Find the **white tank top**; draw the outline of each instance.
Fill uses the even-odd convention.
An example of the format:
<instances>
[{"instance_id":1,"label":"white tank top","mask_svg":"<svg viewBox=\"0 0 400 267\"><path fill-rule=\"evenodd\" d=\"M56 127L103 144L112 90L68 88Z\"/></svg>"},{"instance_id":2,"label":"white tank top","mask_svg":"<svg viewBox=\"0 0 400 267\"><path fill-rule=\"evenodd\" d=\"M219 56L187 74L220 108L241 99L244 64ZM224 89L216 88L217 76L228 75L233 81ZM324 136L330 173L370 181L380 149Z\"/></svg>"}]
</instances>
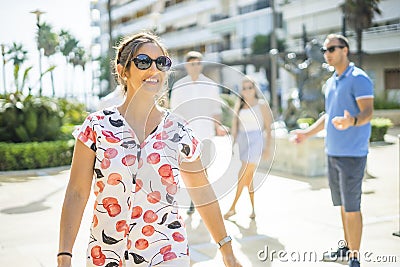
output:
<instances>
[{"instance_id":1,"label":"white tank top","mask_svg":"<svg viewBox=\"0 0 400 267\"><path fill-rule=\"evenodd\" d=\"M251 131L263 131L264 127L264 121L259 104L247 109L241 109L238 116L239 122L239 130L248 132Z\"/></svg>"}]
</instances>

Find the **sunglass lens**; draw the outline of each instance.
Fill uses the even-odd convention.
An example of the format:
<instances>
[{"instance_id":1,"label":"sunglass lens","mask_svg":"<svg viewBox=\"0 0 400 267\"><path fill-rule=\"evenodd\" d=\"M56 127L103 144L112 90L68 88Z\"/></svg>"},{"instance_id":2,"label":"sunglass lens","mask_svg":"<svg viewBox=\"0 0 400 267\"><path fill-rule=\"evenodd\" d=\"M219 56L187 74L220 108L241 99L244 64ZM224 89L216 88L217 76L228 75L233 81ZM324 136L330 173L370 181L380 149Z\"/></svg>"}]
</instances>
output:
<instances>
[{"instance_id":1,"label":"sunglass lens","mask_svg":"<svg viewBox=\"0 0 400 267\"><path fill-rule=\"evenodd\" d=\"M331 53L333 53L335 51L336 47L334 46L330 47L326 49Z\"/></svg>"},{"instance_id":2,"label":"sunglass lens","mask_svg":"<svg viewBox=\"0 0 400 267\"><path fill-rule=\"evenodd\" d=\"M165 56L161 56L156 59L156 64L157 68L161 71L166 71L170 69L172 63L170 59L171 58L169 58Z\"/></svg>"},{"instance_id":3,"label":"sunglass lens","mask_svg":"<svg viewBox=\"0 0 400 267\"><path fill-rule=\"evenodd\" d=\"M143 70L147 69L151 66L152 62L152 60L149 56L141 54L134 59L134 62L137 68L141 70Z\"/></svg>"}]
</instances>

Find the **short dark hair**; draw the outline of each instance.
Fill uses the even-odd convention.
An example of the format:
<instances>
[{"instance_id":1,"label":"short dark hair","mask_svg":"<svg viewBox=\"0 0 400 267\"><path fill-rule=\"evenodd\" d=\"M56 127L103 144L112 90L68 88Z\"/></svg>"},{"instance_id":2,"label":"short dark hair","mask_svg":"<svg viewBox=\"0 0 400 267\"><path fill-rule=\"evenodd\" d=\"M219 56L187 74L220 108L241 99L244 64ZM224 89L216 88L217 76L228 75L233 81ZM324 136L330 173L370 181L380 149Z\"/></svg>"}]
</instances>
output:
<instances>
[{"instance_id":1,"label":"short dark hair","mask_svg":"<svg viewBox=\"0 0 400 267\"><path fill-rule=\"evenodd\" d=\"M325 38L329 40L336 39L343 45L348 48L349 48L349 43L348 39L344 36L339 34L330 34Z\"/></svg>"},{"instance_id":2,"label":"short dark hair","mask_svg":"<svg viewBox=\"0 0 400 267\"><path fill-rule=\"evenodd\" d=\"M350 53L349 43L348 39L344 36L340 34L330 34L325 38L328 40L334 40L334 39L338 40L340 44L348 48L348 53Z\"/></svg>"}]
</instances>

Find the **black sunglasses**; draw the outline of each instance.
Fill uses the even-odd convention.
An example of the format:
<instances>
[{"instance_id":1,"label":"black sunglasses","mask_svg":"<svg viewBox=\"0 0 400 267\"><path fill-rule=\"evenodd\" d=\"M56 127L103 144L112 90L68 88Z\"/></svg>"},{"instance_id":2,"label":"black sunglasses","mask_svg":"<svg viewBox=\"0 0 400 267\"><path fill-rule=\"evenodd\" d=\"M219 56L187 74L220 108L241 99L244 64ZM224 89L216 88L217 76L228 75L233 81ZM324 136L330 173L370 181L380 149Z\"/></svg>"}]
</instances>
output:
<instances>
[{"instance_id":1,"label":"black sunglasses","mask_svg":"<svg viewBox=\"0 0 400 267\"><path fill-rule=\"evenodd\" d=\"M338 48L342 49L346 46L337 45L333 45L335 46L325 47L321 47L321 49L320 49L323 54L324 54L328 51L329 53L333 53L337 47Z\"/></svg>"},{"instance_id":2,"label":"black sunglasses","mask_svg":"<svg viewBox=\"0 0 400 267\"><path fill-rule=\"evenodd\" d=\"M153 62L155 62L157 69L164 72L169 70L172 64L172 62L170 58L166 56L159 56L158 58L154 59L150 58L148 55L144 54L140 54L133 58L132 60L137 68L141 70L145 70L150 68Z\"/></svg>"},{"instance_id":3,"label":"black sunglasses","mask_svg":"<svg viewBox=\"0 0 400 267\"><path fill-rule=\"evenodd\" d=\"M201 64L201 62L188 62L189 65L194 66L200 66Z\"/></svg>"},{"instance_id":4,"label":"black sunglasses","mask_svg":"<svg viewBox=\"0 0 400 267\"><path fill-rule=\"evenodd\" d=\"M246 86L241 89L243 90L249 90L254 89L254 86Z\"/></svg>"}]
</instances>

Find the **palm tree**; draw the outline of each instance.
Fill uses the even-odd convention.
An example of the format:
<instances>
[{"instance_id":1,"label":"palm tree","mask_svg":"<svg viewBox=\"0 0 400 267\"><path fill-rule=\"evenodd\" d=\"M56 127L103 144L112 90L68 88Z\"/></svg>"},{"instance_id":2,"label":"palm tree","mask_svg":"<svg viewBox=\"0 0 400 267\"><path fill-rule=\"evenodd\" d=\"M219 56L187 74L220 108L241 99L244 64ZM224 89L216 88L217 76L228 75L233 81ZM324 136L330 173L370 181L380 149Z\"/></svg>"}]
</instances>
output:
<instances>
[{"instance_id":1,"label":"palm tree","mask_svg":"<svg viewBox=\"0 0 400 267\"><path fill-rule=\"evenodd\" d=\"M14 80L16 88L16 93L17 93L22 90L28 73L31 68L31 67L27 68L24 72L24 76L21 87L19 85L19 73L21 65L28 59L27 55L28 51L24 49L22 44L18 44L14 42L13 43L12 45L9 49L7 53L8 53L10 57L9 60L13 62L14 68Z\"/></svg>"},{"instance_id":2,"label":"palm tree","mask_svg":"<svg viewBox=\"0 0 400 267\"><path fill-rule=\"evenodd\" d=\"M68 73L71 56L73 55L73 51L77 46L79 41L66 30L61 30L59 35L60 39L59 49L63 56L65 57L66 61L67 73ZM69 77L67 75L65 78L65 97L66 95L67 97L69 88L68 87L68 81Z\"/></svg>"},{"instance_id":3,"label":"palm tree","mask_svg":"<svg viewBox=\"0 0 400 267\"><path fill-rule=\"evenodd\" d=\"M115 59L114 58L113 47L114 45L112 35L112 10L112 0L108 0L107 2L108 22L108 32L109 38L108 57L111 60ZM110 71L108 81L109 79L109 90L110 92L114 90L115 86L115 79L113 74L112 71Z\"/></svg>"},{"instance_id":4,"label":"palm tree","mask_svg":"<svg viewBox=\"0 0 400 267\"><path fill-rule=\"evenodd\" d=\"M85 69L85 67L88 60L85 49L79 45L72 50L74 56L70 58L70 64L71 62L75 70L76 67L81 66L84 73ZM83 86L85 86L85 75L83 75ZM85 100L87 97L87 93L85 88L83 88L83 89L85 93Z\"/></svg>"},{"instance_id":5,"label":"palm tree","mask_svg":"<svg viewBox=\"0 0 400 267\"><path fill-rule=\"evenodd\" d=\"M44 54L48 59L49 62L51 57L52 56L57 52L57 48L59 44L58 34L54 33L51 25L46 23L47 22L43 22L40 26L38 32L38 37L37 35L38 41L38 47L40 50L43 49ZM52 91L53 96L55 96L54 78L53 75L54 65L50 64L52 69L50 72L51 77ZM39 96L43 95L42 94L41 89L43 88L40 88Z\"/></svg>"},{"instance_id":6,"label":"palm tree","mask_svg":"<svg viewBox=\"0 0 400 267\"><path fill-rule=\"evenodd\" d=\"M4 94L5 96L7 91L6 88L6 79L5 66L7 62L7 61L6 57L5 57L8 52L7 50L6 52L6 46L5 44L1 44L2 63L3 64L2 68L3 67L2 71L3 77L3 86Z\"/></svg>"},{"instance_id":7,"label":"palm tree","mask_svg":"<svg viewBox=\"0 0 400 267\"><path fill-rule=\"evenodd\" d=\"M381 11L378 6L381 0L345 0L341 7L344 17L349 27L355 31L356 35L357 45L358 65L362 67L362 38L363 30L369 28L372 24L372 20L375 14L381 14Z\"/></svg>"},{"instance_id":8,"label":"palm tree","mask_svg":"<svg viewBox=\"0 0 400 267\"><path fill-rule=\"evenodd\" d=\"M73 49L73 53L74 55L70 60L74 67L81 66L83 70L84 72L85 70L85 66L88 60L86 54L86 52L84 48L80 46L78 46Z\"/></svg>"}]
</instances>

